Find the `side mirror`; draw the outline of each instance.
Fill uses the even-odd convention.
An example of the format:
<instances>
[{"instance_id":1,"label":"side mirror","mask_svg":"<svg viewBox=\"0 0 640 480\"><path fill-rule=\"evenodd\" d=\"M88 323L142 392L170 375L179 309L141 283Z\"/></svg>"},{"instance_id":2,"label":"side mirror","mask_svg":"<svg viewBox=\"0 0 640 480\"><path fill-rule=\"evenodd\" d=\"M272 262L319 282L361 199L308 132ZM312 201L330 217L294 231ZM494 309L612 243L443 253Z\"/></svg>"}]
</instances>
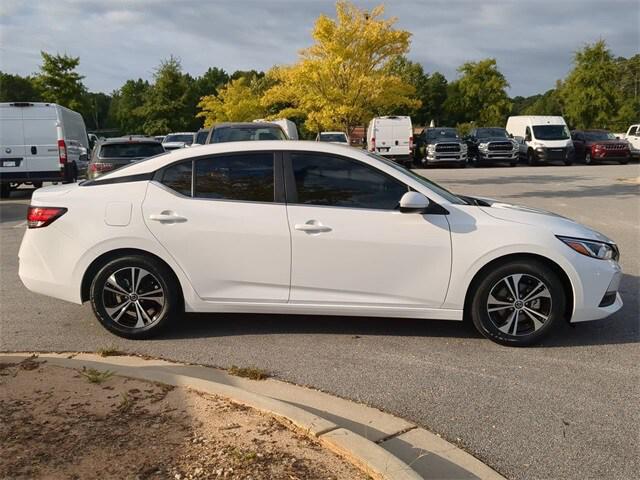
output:
<instances>
[{"instance_id":1,"label":"side mirror","mask_svg":"<svg viewBox=\"0 0 640 480\"><path fill-rule=\"evenodd\" d=\"M405 213L424 213L427 209L430 203L428 198L422 194L418 192L412 191L413 192L408 192L403 195L400 201L400 212Z\"/></svg>"}]
</instances>

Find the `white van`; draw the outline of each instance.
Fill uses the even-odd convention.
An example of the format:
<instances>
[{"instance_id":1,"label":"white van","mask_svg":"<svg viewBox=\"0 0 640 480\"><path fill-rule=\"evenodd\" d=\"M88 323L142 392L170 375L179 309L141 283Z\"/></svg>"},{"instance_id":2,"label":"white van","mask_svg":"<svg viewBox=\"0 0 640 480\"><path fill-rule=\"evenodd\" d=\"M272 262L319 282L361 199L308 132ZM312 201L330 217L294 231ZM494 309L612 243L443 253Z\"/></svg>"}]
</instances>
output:
<instances>
[{"instance_id":1,"label":"white van","mask_svg":"<svg viewBox=\"0 0 640 480\"><path fill-rule=\"evenodd\" d=\"M259 123L271 123L279 125L290 140L298 140L299 138L298 132L296 124L292 121L288 119L264 120L266 119L257 119L252 122Z\"/></svg>"},{"instance_id":2,"label":"white van","mask_svg":"<svg viewBox=\"0 0 640 480\"><path fill-rule=\"evenodd\" d=\"M506 131L518 142L520 157L526 159L530 165L552 161L561 161L567 165L572 165L574 158L574 148L569 130L563 117L559 116L512 116L507 119Z\"/></svg>"},{"instance_id":3,"label":"white van","mask_svg":"<svg viewBox=\"0 0 640 480\"><path fill-rule=\"evenodd\" d=\"M413 159L413 128L410 116L384 116L382 117L374 117L370 122L367 129L367 150L389 158L399 163L410 165Z\"/></svg>"},{"instance_id":4,"label":"white van","mask_svg":"<svg viewBox=\"0 0 640 480\"><path fill-rule=\"evenodd\" d=\"M59 105L51 103L12 102L14 103L0 103L0 196L4 198L9 197L11 189L22 183L31 184L38 188L44 181L59 182L71 182L77 179L79 170L87 161L87 154L89 147L88 138L84 121L80 114Z\"/></svg>"}]
</instances>

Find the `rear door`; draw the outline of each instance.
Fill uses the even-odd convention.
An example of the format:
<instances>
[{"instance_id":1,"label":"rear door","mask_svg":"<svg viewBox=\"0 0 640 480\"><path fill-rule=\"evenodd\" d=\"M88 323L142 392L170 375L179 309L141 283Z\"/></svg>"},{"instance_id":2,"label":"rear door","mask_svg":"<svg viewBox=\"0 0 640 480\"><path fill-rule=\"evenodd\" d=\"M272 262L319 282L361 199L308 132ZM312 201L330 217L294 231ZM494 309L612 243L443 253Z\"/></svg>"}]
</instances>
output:
<instances>
[{"instance_id":1,"label":"rear door","mask_svg":"<svg viewBox=\"0 0 640 480\"><path fill-rule=\"evenodd\" d=\"M24 139L25 145L25 154L28 158L28 169L30 176L35 178L42 177L51 177L52 173L56 173L60 171L60 167L57 142L58 138L57 128L58 120L55 108L51 107L37 105L23 108Z\"/></svg>"},{"instance_id":2,"label":"rear door","mask_svg":"<svg viewBox=\"0 0 640 480\"><path fill-rule=\"evenodd\" d=\"M238 154L223 154L177 163L161 172L158 179L150 182L143 206L143 215L148 228L185 272L199 297L208 301L233 302L286 303L289 297L290 279L290 236L283 190L280 159L275 165L273 152L247 152Z\"/></svg>"},{"instance_id":3,"label":"rear door","mask_svg":"<svg viewBox=\"0 0 640 480\"><path fill-rule=\"evenodd\" d=\"M5 105L0 106L0 175L8 179L19 174L21 172L26 172L28 165L28 160L25 156L25 152L23 122L22 108Z\"/></svg>"},{"instance_id":4,"label":"rear door","mask_svg":"<svg viewBox=\"0 0 640 480\"><path fill-rule=\"evenodd\" d=\"M393 143L391 147L391 153L397 155L410 155L410 139L412 135L411 127L405 119L395 121L392 127L393 133Z\"/></svg>"}]
</instances>

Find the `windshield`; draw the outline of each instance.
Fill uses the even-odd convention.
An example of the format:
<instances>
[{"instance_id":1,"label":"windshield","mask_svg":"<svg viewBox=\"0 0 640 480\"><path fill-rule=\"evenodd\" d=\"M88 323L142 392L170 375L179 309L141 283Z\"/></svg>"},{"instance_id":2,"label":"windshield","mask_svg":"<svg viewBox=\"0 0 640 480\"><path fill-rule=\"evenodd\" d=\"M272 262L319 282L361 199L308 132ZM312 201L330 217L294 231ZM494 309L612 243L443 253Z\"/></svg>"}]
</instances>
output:
<instances>
[{"instance_id":1,"label":"windshield","mask_svg":"<svg viewBox=\"0 0 640 480\"><path fill-rule=\"evenodd\" d=\"M565 140L570 138L570 134L568 128L564 125L544 125L540 126L533 126L533 132L536 139L541 140Z\"/></svg>"},{"instance_id":2,"label":"windshield","mask_svg":"<svg viewBox=\"0 0 640 480\"><path fill-rule=\"evenodd\" d=\"M193 134L172 134L168 135L164 138L163 143L176 142L182 142L188 145L191 145L193 141Z\"/></svg>"},{"instance_id":3,"label":"windshield","mask_svg":"<svg viewBox=\"0 0 640 480\"><path fill-rule=\"evenodd\" d=\"M584 132L584 137L585 135L586 140L593 141L611 140L615 140L616 136L612 133L604 131L599 131L597 132Z\"/></svg>"},{"instance_id":4,"label":"windshield","mask_svg":"<svg viewBox=\"0 0 640 480\"><path fill-rule=\"evenodd\" d=\"M205 144L209 133L209 130L203 130L205 131L201 131L197 132L196 137L194 144L195 143L203 145Z\"/></svg>"},{"instance_id":5,"label":"windshield","mask_svg":"<svg viewBox=\"0 0 640 480\"><path fill-rule=\"evenodd\" d=\"M451 128L446 129L433 129L427 131L427 139L435 139L444 138L455 139L459 138L456 130Z\"/></svg>"},{"instance_id":6,"label":"windshield","mask_svg":"<svg viewBox=\"0 0 640 480\"><path fill-rule=\"evenodd\" d=\"M469 203L435 183L421 176L393 161L372 152L364 152L369 156L378 160L410 177L445 199L451 203L465 205Z\"/></svg>"},{"instance_id":7,"label":"windshield","mask_svg":"<svg viewBox=\"0 0 640 480\"><path fill-rule=\"evenodd\" d=\"M277 126L256 127L250 126L239 126L235 127L226 127L214 129L213 135L211 143L219 143L239 141L279 140L287 140L287 138L281 129Z\"/></svg>"},{"instance_id":8,"label":"windshield","mask_svg":"<svg viewBox=\"0 0 640 480\"><path fill-rule=\"evenodd\" d=\"M164 152L164 149L161 144L157 143L113 143L102 145L99 156L102 158L144 158L156 155Z\"/></svg>"},{"instance_id":9,"label":"windshield","mask_svg":"<svg viewBox=\"0 0 640 480\"><path fill-rule=\"evenodd\" d=\"M488 138L493 137L504 138L508 138L508 135L506 129L500 128L479 128L476 132L476 138Z\"/></svg>"},{"instance_id":10,"label":"windshield","mask_svg":"<svg viewBox=\"0 0 640 480\"><path fill-rule=\"evenodd\" d=\"M324 142L331 142L348 143L346 135L343 133L321 133L319 137L319 141Z\"/></svg>"}]
</instances>

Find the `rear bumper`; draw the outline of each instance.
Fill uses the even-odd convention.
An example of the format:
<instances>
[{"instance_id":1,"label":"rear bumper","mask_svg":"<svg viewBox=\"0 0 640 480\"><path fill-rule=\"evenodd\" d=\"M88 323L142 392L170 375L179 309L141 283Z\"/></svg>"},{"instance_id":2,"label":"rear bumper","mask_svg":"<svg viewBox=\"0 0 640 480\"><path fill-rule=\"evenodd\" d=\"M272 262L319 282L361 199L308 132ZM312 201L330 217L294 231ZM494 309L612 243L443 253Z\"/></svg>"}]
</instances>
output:
<instances>
[{"instance_id":1,"label":"rear bumper","mask_svg":"<svg viewBox=\"0 0 640 480\"><path fill-rule=\"evenodd\" d=\"M0 172L0 182L5 183L20 183L40 181L58 182L64 179L63 171L59 170L54 171L37 171L31 172L27 171L17 172Z\"/></svg>"}]
</instances>

